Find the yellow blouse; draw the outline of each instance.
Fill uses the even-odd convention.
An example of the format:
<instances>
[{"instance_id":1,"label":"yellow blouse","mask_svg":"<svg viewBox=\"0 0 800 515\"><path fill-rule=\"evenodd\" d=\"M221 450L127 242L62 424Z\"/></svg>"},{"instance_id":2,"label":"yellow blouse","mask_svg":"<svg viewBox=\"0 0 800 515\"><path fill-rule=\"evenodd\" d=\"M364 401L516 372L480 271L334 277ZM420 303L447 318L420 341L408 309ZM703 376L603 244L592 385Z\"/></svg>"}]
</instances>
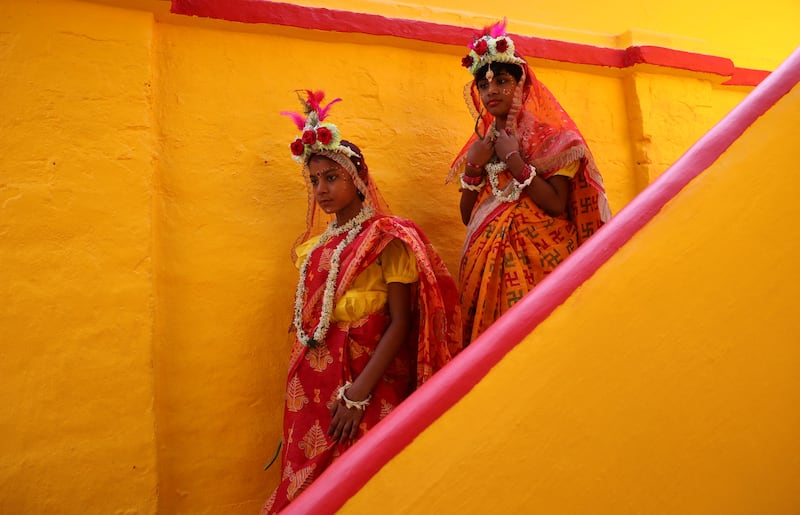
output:
<instances>
[{"instance_id":1,"label":"yellow blouse","mask_svg":"<svg viewBox=\"0 0 800 515\"><path fill-rule=\"evenodd\" d=\"M560 169L553 174L554 176L556 175L565 176L571 179L578 172L580 164L580 160L577 160L564 167Z\"/></svg>"},{"instance_id":2,"label":"yellow blouse","mask_svg":"<svg viewBox=\"0 0 800 515\"><path fill-rule=\"evenodd\" d=\"M388 283L395 282L407 284L416 282L419 277L415 258L407 245L400 240L394 238L382 252L378 259L372 263L360 274L356 277L350 287L335 306L332 315L332 321L356 321L367 315L381 310L387 302ZM298 270L309 251L318 242L318 237L313 237L296 248L298 258L295 264Z\"/></svg>"}]
</instances>

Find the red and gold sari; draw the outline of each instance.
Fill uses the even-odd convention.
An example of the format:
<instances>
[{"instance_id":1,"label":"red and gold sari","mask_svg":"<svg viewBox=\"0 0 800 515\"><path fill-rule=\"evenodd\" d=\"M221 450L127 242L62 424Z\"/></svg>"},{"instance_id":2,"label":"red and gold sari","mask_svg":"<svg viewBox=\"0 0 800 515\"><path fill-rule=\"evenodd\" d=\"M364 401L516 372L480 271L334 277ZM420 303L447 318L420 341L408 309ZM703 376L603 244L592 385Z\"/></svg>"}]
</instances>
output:
<instances>
[{"instance_id":1,"label":"red and gold sari","mask_svg":"<svg viewBox=\"0 0 800 515\"><path fill-rule=\"evenodd\" d=\"M393 408L449 361L461 348L460 320L456 286L440 257L420 229L412 221L378 214L364 223L363 230L342 252L334 300L341 298L356 277L375 261L393 239L399 239L408 246L416 260L420 280L413 285L412 326L407 344L398 354L372 392L372 398L363 415L359 428L359 438L391 412ZM298 495L352 444L335 442L327 434L331 421L330 407L335 403L339 387L357 377L365 367L389 323L388 310L370 314L354 322L331 322L325 340L313 348L305 346L296 339L291 354L287 384L284 421L281 482L265 504L262 513L277 513ZM327 279L331 253L346 235L338 235L314 250L309 257L305 286L306 296L302 312L304 330L310 335L321 317L323 293Z\"/></svg>"},{"instance_id":2,"label":"red and gold sari","mask_svg":"<svg viewBox=\"0 0 800 515\"><path fill-rule=\"evenodd\" d=\"M462 252L459 274L462 315L464 325L463 342L465 346L476 338L534 287L611 216L600 175L588 146L574 123L545 86L536 80L527 65L522 65L524 75L518 86L508 125L520 142L520 151L525 162L533 165L541 178L548 179L578 161L577 170L571 180L567 213L557 217L549 216L524 192L516 202L501 202L494 197L488 185L481 191L473 208ZM494 117L480 110L480 98L473 80L468 95L476 122L476 132L464 146L451 167L449 179L463 172L468 148L479 136L492 128ZM513 178L507 169L498 176L501 189Z\"/></svg>"}]
</instances>

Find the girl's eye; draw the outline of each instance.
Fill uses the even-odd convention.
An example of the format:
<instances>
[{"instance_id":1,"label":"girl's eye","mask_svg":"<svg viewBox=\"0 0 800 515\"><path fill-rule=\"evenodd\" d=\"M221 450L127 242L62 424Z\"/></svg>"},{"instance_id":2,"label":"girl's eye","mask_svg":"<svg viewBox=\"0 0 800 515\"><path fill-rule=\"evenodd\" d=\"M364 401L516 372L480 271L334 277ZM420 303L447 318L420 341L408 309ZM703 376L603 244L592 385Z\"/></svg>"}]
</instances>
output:
<instances>
[{"instance_id":1,"label":"girl's eye","mask_svg":"<svg viewBox=\"0 0 800 515\"><path fill-rule=\"evenodd\" d=\"M317 185L318 183L318 179L316 177L312 177L311 176L310 181L312 185Z\"/></svg>"},{"instance_id":2,"label":"girl's eye","mask_svg":"<svg viewBox=\"0 0 800 515\"><path fill-rule=\"evenodd\" d=\"M338 176L336 175L328 175L327 179L329 183L330 182L334 182L336 180Z\"/></svg>"}]
</instances>

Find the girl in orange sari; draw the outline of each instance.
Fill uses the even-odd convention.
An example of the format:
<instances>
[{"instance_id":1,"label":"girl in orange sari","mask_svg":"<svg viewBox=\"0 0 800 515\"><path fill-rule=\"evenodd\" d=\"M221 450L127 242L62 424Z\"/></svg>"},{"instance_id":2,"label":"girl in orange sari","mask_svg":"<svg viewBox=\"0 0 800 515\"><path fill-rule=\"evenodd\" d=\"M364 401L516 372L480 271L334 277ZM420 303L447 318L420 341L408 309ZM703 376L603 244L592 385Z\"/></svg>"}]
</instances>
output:
<instances>
[{"instance_id":1,"label":"girl in orange sari","mask_svg":"<svg viewBox=\"0 0 800 515\"><path fill-rule=\"evenodd\" d=\"M460 211L467 230L460 266L459 276L465 345L470 343L534 287L611 216L601 177L591 153L577 127L546 87L537 80L522 57L515 52L513 40L506 34L504 21L484 29L469 46L470 52L461 62L475 78L469 85L468 104L476 120L474 133L453 162L447 181L461 175Z\"/></svg>"},{"instance_id":2,"label":"girl in orange sari","mask_svg":"<svg viewBox=\"0 0 800 515\"><path fill-rule=\"evenodd\" d=\"M456 285L438 254L418 226L409 220L392 216L369 175L368 168L359 147L340 138L338 127L324 121L333 102L322 108L323 93L307 91L306 114L289 113L303 134L290 146L295 159L302 164L310 198L306 232L299 239L293 253L300 273L296 295L293 321L296 335L290 359L285 401L281 482L264 505L262 513L277 513L307 487L323 470L460 350L461 334Z\"/></svg>"}]
</instances>

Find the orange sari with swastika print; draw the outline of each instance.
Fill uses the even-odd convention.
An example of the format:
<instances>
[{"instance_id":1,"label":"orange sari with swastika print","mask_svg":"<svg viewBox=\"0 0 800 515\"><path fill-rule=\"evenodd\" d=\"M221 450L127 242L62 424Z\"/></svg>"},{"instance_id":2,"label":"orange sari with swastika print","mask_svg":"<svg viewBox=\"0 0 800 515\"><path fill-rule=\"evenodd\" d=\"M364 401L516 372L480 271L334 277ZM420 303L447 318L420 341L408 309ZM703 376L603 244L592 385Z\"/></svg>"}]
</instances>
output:
<instances>
[{"instance_id":1,"label":"orange sari with swastika print","mask_svg":"<svg viewBox=\"0 0 800 515\"><path fill-rule=\"evenodd\" d=\"M392 239L399 239L408 246L416 260L419 279L412 287L412 326L407 343L397 354L372 392L372 398L364 413L358 429L359 439L414 390L451 359L461 348L461 327L456 286L440 257L420 229L409 220L379 214L365 222L361 233L342 253L334 300L338 301L359 274L375 262ZM313 348L305 346L295 338L290 361L285 400L281 481L262 509L263 514L277 513L295 498L353 443L337 443L327 435L331 422L330 408L335 401L339 387L355 378L364 370L389 323L388 308L353 322L332 321L324 341ZM321 315L323 293L328 276L331 252L347 236L343 234L329 240L310 253L306 277L306 292L302 312L304 330L311 335Z\"/></svg>"},{"instance_id":2,"label":"orange sari with swastika print","mask_svg":"<svg viewBox=\"0 0 800 515\"><path fill-rule=\"evenodd\" d=\"M578 247L575 225L565 216L555 218L548 215L524 194L517 202L495 205L491 202L485 202L482 208L493 210L481 218L481 223L471 224L460 267L461 302L465 342L471 342L517 302Z\"/></svg>"},{"instance_id":3,"label":"orange sari with swastika print","mask_svg":"<svg viewBox=\"0 0 800 515\"><path fill-rule=\"evenodd\" d=\"M461 308L464 331L463 341L465 346L474 340L540 282L602 225L597 208L597 191L587 185L583 175L585 164L581 163L577 174L571 180L569 205L565 213L557 217L549 216L524 192L516 202L501 202L493 196L489 187L484 188L480 193L473 209L462 251L459 272L459 284L461 288ZM499 182L502 189L513 178L507 169L500 174ZM555 174L557 169L548 174L541 174L545 179Z\"/></svg>"},{"instance_id":4,"label":"orange sari with swastika print","mask_svg":"<svg viewBox=\"0 0 800 515\"><path fill-rule=\"evenodd\" d=\"M601 177L589 148L576 126L545 86L536 80L529 68L524 64L525 78L518 87L520 107L510 127L520 143L520 153L525 162L535 167L538 176L548 179L573 163L578 162L577 171L571 179L566 213L556 217L549 216L524 192L516 202L502 202L494 197L488 184L479 194L469 220L459 271L461 294L462 318L464 323L463 342L465 346L474 340L536 285L584 241L600 228L611 215ZM450 177L463 172L469 147L480 134L492 129L493 118L484 111L479 112L480 100L473 81L470 96L477 117L476 132L462 149L451 168ZM513 176L506 169L498 176L501 191Z\"/></svg>"}]
</instances>

